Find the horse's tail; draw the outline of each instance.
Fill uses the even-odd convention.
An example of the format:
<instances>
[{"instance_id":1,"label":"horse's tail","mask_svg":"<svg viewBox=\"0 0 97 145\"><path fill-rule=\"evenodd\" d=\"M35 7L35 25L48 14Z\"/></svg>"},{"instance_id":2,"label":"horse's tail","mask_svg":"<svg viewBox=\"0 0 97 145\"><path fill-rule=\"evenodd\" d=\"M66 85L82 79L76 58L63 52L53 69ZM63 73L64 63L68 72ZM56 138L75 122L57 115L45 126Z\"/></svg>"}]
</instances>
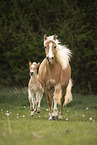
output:
<instances>
[{"instance_id":1,"label":"horse's tail","mask_svg":"<svg viewBox=\"0 0 97 145\"><path fill-rule=\"evenodd\" d=\"M68 85L66 89L65 101L64 104L65 106L74 99L72 97L71 89L73 85L72 84L72 79L70 77Z\"/></svg>"}]
</instances>

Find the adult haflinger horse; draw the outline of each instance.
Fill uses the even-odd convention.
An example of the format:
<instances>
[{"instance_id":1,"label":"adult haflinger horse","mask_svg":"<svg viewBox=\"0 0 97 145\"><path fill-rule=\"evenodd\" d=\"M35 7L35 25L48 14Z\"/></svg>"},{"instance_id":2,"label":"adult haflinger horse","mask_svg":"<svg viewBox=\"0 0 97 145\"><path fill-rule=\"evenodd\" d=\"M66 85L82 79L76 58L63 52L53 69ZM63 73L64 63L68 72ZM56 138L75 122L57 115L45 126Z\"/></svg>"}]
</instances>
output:
<instances>
[{"instance_id":1,"label":"adult haflinger horse","mask_svg":"<svg viewBox=\"0 0 97 145\"><path fill-rule=\"evenodd\" d=\"M62 119L63 117L63 106L67 104L72 101L72 97L71 90L72 86L71 75L71 68L69 64L70 57L71 55L71 51L65 46L61 45L59 41L58 42L57 37L58 36L54 35L47 37L45 33L44 38L44 44L46 57L41 64L39 68L39 77L41 84L42 84L47 97L47 100L49 108L49 120L52 119L58 119L58 113L57 104L61 105L60 113L59 114L59 118ZM53 101L54 103L54 109L53 106Z\"/></svg>"}]
</instances>

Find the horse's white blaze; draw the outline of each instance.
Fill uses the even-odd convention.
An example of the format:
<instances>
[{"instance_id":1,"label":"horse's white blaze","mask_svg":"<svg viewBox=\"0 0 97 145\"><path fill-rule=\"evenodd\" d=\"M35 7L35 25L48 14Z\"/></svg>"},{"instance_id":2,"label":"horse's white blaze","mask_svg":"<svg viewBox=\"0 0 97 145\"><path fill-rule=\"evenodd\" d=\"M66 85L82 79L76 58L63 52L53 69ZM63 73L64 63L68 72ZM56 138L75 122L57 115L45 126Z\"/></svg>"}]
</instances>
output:
<instances>
[{"instance_id":1,"label":"horse's white blaze","mask_svg":"<svg viewBox=\"0 0 97 145\"><path fill-rule=\"evenodd\" d=\"M49 43L49 50L48 57L50 58L54 57L53 53L52 52L52 48L53 44L51 43Z\"/></svg>"}]
</instances>

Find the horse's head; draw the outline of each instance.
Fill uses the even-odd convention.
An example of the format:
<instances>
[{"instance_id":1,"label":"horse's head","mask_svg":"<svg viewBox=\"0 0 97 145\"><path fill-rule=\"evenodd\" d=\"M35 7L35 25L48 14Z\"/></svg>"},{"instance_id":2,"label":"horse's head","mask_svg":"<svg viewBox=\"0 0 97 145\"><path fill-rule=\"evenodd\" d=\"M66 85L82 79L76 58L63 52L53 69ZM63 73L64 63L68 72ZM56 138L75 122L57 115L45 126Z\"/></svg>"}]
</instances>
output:
<instances>
[{"instance_id":1,"label":"horse's head","mask_svg":"<svg viewBox=\"0 0 97 145\"><path fill-rule=\"evenodd\" d=\"M29 62L30 69L30 73L34 73L37 72L37 69L40 64L41 63L32 62L34 63Z\"/></svg>"},{"instance_id":2,"label":"horse's head","mask_svg":"<svg viewBox=\"0 0 97 145\"><path fill-rule=\"evenodd\" d=\"M56 49L57 45L56 47L57 44L56 43L56 37L58 36L55 35L47 37L45 33L44 38L44 44L46 56L48 63L53 63L55 59Z\"/></svg>"}]
</instances>

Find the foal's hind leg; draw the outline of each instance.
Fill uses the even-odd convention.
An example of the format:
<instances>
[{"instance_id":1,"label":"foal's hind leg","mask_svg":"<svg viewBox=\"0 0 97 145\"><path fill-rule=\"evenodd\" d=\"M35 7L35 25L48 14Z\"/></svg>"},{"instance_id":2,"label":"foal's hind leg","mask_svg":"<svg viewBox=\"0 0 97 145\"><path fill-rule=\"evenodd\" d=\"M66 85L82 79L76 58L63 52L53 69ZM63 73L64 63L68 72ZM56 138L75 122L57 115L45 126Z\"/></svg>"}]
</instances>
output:
<instances>
[{"instance_id":1,"label":"foal's hind leg","mask_svg":"<svg viewBox=\"0 0 97 145\"><path fill-rule=\"evenodd\" d=\"M40 93L38 91L36 94L36 103L37 113L40 113L40 104L41 100Z\"/></svg>"},{"instance_id":2,"label":"foal's hind leg","mask_svg":"<svg viewBox=\"0 0 97 145\"><path fill-rule=\"evenodd\" d=\"M29 96L28 97L30 104L30 110L33 110L32 101L32 94L29 88L28 90Z\"/></svg>"}]
</instances>

